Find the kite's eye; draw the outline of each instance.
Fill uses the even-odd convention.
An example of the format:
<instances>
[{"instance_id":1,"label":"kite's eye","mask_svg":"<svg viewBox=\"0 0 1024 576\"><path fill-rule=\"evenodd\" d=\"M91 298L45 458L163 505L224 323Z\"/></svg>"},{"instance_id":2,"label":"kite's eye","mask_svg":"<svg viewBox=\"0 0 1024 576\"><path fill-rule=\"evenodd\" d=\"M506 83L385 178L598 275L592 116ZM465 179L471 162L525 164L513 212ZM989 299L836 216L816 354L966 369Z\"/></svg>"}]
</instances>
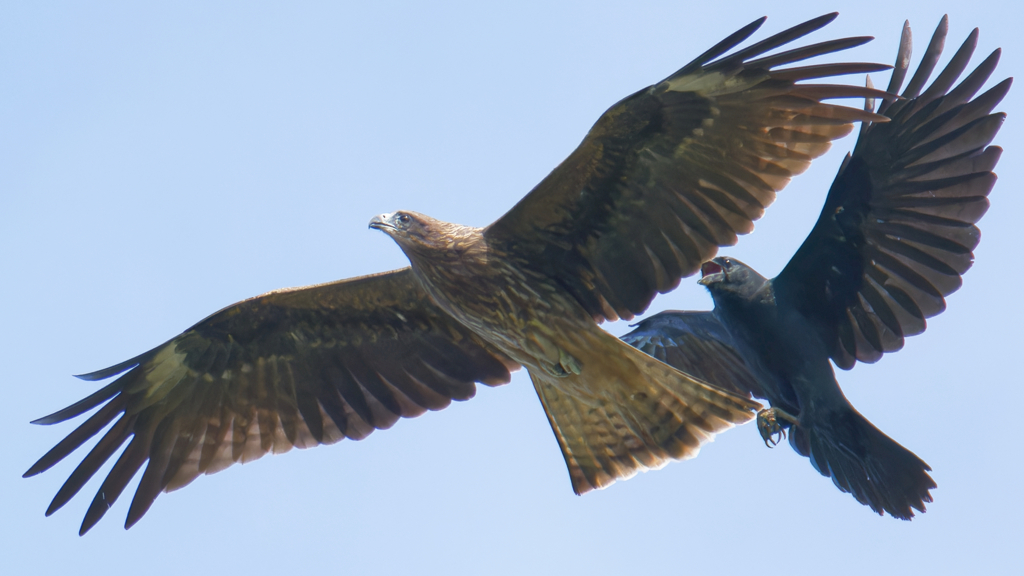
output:
<instances>
[{"instance_id":1,"label":"kite's eye","mask_svg":"<svg viewBox=\"0 0 1024 576\"><path fill-rule=\"evenodd\" d=\"M409 224L412 218L407 214L401 213L396 216L396 221L400 224L404 226Z\"/></svg>"}]
</instances>

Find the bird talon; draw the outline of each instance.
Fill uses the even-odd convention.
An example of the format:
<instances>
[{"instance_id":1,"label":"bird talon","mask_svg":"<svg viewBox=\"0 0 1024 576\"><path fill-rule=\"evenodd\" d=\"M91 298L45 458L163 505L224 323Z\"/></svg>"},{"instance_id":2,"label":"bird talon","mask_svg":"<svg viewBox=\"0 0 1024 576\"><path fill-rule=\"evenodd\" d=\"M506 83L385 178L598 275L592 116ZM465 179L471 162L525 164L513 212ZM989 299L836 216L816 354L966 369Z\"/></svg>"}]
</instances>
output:
<instances>
[{"instance_id":1,"label":"bird talon","mask_svg":"<svg viewBox=\"0 0 1024 576\"><path fill-rule=\"evenodd\" d=\"M780 441L786 438L786 434L784 429L780 428L777 430L773 430L764 441L767 447L772 448L776 446Z\"/></svg>"},{"instance_id":2,"label":"bird talon","mask_svg":"<svg viewBox=\"0 0 1024 576\"><path fill-rule=\"evenodd\" d=\"M759 432L767 447L772 448L787 437L786 428L791 425L798 424L798 420L785 412L777 408L770 408L760 411L757 415L757 427ZM784 421L784 425L779 422L780 417Z\"/></svg>"}]
</instances>

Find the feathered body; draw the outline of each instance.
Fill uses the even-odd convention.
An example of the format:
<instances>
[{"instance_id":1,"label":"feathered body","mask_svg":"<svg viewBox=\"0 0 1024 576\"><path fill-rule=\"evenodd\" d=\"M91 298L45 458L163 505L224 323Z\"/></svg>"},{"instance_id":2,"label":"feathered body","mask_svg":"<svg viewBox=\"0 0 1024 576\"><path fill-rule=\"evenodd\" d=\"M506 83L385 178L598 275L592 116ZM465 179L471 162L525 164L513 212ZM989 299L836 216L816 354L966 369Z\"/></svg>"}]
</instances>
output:
<instances>
[{"instance_id":1,"label":"feathered body","mask_svg":"<svg viewBox=\"0 0 1024 576\"><path fill-rule=\"evenodd\" d=\"M410 260L412 271L435 303L453 317L505 352L522 365L555 373L560 371L559 351L551 340L553 333L567 333L595 324L590 315L549 277L519 265L495 243L488 243L482 229L444 222L413 212L402 212L422 226L422 232L413 237L392 235Z\"/></svg>"},{"instance_id":2,"label":"feathered body","mask_svg":"<svg viewBox=\"0 0 1024 576\"><path fill-rule=\"evenodd\" d=\"M576 493L603 487L645 469L660 468L670 460L696 457L701 445L717 433L751 417L757 403L715 387L654 360L605 332L570 293L547 275L533 272L502 249L502 243L490 242L482 229L448 223L414 212L403 211L374 218L370 225L387 233L402 247L421 286L440 308L529 371L563 451Z\"/></svg>"},{"instance_id":3,"label":"feathered body","mask_svg":"<svg viewBox=\"0 0 1024 576\"><path fill-rule=\"evenodd\" d=\"M759 422L764 436L788 428L790 445L800 454L807 457L818 472L833 479L842 490L851 492L858 500L879 512L887 511L894 517L908 519L932 500L929 491L937 486L928 473L931 469L922 459L884 434L855 409L842 392L830 361L829 348L816 330L818 318L806 315L787 294L777 295L775 284L735 259L720 257L713 261L721 270L704 277L715 303L714 314L728 330L734 345L759 384L760 396L772 403L767 422ZM796 418L790 422L781 416Z\"/></svg>"}]
</instances>

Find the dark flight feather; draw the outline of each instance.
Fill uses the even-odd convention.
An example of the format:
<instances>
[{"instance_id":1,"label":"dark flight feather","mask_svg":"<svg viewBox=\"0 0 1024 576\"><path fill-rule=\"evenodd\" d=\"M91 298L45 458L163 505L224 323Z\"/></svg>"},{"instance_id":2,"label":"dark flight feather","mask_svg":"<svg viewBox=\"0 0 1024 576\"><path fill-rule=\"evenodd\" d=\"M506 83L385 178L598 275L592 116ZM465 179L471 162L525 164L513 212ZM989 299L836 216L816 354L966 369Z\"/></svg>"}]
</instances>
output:
<instances>
[{"instance_id":1,"label":"dark flight feather","mask_svg":"<svg viewBox=\"0 0 1024 576\"><path fill-rule=\"evenodd\" d=\"M887 122L887 118L863 110L820 103L823 98L884 97L884 92L845 85L800 85L798 81L888 68L883 66L859 63L772 70L776 66L839 51L864 43L870 38L851 38L816 44L757 60L750 59L798 39L832 21L834 13L800 25L713 62L749 35L762 21L751 24L661 82L620 101L601 117L575 152L511 210L483 232L490 242L504 244L509 255L530 262L540 273L557 278L596 319L628 319L645 309L656 294L676 288L680 278L690 275L721 246L735 244L737 234L748 233L781 188L830 147L829 141L849 133L853 121Z\"/></svg>"},{"instance_id":2,"label":"dark flight feather","mask_svg":"<svg viewBox=\"0 0 1024 576\"><path fill-rule=\"evenodd\" d=\"M634 330L622 337L623 341L656 358L674 367L739 395L761 397L765 396L756 378L745 365L742 357L736 350L732 337L712 312L689 312L668 310L651 316L634 325Z\"/></svg>"},{"instance_id":3,"label":"dark flight feather","mask_svg":"<svg viewBox=\"0 0 1024 576\"><path fill-rule=\"evenodd\" d=\"M948 24L943 18L918 69L904 93L905 100L884 109L894 118L890 124L869 124L836 179L813 231L774 282L775 294L815 321L823 339L832 343L832 358L840 368L850 369L856 360L874 363L884 353L902 349L904 338L924 331L926 319L945 310L944 298L961 287L960 277L971 265L980 233L975 225L988 208L987 196L996 181L991 169L998 159L999 148L987 147L1001 126L1006 115L990 112L1009 88L1009 79L990 90L993 96L968 102L996 68L999 51L989 56L953 90L946 93L966 68L977 42L975 29L933 83L917 97L939 58ZM897 76L905 75L906 60L902 47L897 59ZM967 163L977 164L977 170L967 169Z\"/></svg>"},{"instance_id":4,"label":"dark flight feather","mask_svg":"<svg viewBox=\"0 0 1024 576\"><path fill-rule=\"evenodd\" d=\"M48 509L48 515L63 506L130 437L131 441L89 508L82 533L100 519L138 469L149 460L127 520L129 526L138 520L162 490L184 486L199 474L215 472L235 462L252 460L266 453L366 436L374 428L388 428L400 417L415 416L473 396L475 380L495 385L507 382L516 364L435 307L407 268L393 272L300 289L277 291L235 304L203 320L178 337L145 354L112 368L85 376L115 375L117 369L128 372L89 398L36 422L50 424L72 418L110 399L105 406L36 463L24 475L36 475L57 463L110 423L117 422L76 469Z\"/></svg>"}]
</instances>

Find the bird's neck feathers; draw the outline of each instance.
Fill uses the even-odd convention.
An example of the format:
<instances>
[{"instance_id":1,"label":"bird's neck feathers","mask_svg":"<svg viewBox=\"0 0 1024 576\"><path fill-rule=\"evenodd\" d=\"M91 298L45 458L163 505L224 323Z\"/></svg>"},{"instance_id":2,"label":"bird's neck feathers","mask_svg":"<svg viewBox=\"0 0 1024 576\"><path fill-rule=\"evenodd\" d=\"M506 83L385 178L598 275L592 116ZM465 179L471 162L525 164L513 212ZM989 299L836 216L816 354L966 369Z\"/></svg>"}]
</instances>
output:
<instances>
[{"instance_id":1,"label":"bird's neck feathers","mask_svg":"<svg viewBox=\"0 0 1024 576\"><path fill-rule=\"evenodd\" d=\"M466 255L479 250L484 246L481 228L476 228L420 216L423 226L422 233L407 238L397 239L400 246L413 264L440 266L456 264L461 261Z\"/></svg>"},{"instance_id":2,"label":"bird's neck feathers","mask_svg":"<svg viewBox=\"0 0 1024 576\"><path fill-rule=\"evenodd\" d=\"M729 309L744 308L761 305L774 305L774 291L770 281L751 269L746 269L736 274L728 281L718 283L708 288L717 307Z\"/></svg>"}]
</instances>

